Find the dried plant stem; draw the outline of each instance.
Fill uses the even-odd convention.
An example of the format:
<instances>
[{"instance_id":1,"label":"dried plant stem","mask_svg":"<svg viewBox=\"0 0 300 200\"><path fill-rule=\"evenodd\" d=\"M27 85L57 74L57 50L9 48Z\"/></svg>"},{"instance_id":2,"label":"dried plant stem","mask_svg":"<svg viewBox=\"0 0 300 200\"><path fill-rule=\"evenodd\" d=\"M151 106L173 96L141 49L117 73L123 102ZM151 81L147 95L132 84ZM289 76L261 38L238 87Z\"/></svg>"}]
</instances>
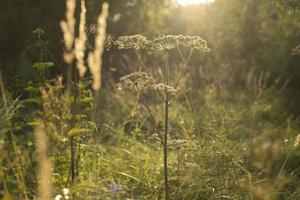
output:
<instances>
[{"instance_id":1,"label":"dried plant stem","mask_svg":"<svg viewBox=\"0 0 300 200\"><path fill-rule=\"evenodd\" d=\"M136 49L135 51L136 55L137 56L139 61L140 61L141 64L148 76L150 76L150 75L147 68L142 59L140 53L140 51Z\"/></svg>"},{"instance_id":2,"label":"dried plant stem","mask_svg":"<svg viewBox=\"0 0 300 200\"><path fill-rule=\"evenodd\" d=\"M165 196L165 200L169 200L168 180L168 137L169 111L169 95L167 91L167 89L165 89L165 118L164 120L165 124L164 143L163 147L163 151L164 159L163 157L164 163L164 172ZM165 85L169 85L169 58L168 51L165 51L166 66L165 69Z\"/></svg>"},{"instance_id":3,"label":"dried plant stem","mask_svg":"<svg viewBox=\"0 0 300 200\"><path fill-rule=\"evenodd\" d=\"M4 105L5 113L5 114L8 118L9 113L8 104L7 105L7 100L4 88L2 77L2 73L0 70L0 85L2 100Z\"/></svg>"},{"instance_id":4,"label":"dried plant stem","mask_svg":"<svg viewBox=\"0 0 300 200\"><path fill-rule=\"evenodd\" d=\"M192 50L191 48L187 59L185 59L179 47L177 46L178 51L182 60L184 66L182 67L184 68L181 73L178 80L177 81L175 85L175 88L176 90L182 78L186 72L187 70L187 66L191 58L193 52L193 48Z\"/></svg>"},{"instance_id":5,"label":"dried plant stem","mask_svg":"<svg viewBox=\"0 0 300 200\"><path fill-rule=\"evenodd\" d=\"M35 135L37 147L38 159L39 168L38 169L38 177L39 181L38 192L38 198L36 199L43 200L48 200L52 199L52 186L51 182L52 176L51 178L52 170L52 164L48 157L48 152L47 154L48 149L47 138L44 127L43 125L38 125L35 129Z\"/></svg>"},{"instance_id":6,"label":"dried plant stem","mask_svg":"<svg viewBox=\"0 0 300 200\"><path fill-rule=\"evenodd\" d=\"M155 133L157 133L159 137L161 144L164 145L164 142L162 137L159 131L159 129L157 125L157 123L154 116L152 111L150 107L146 102L145 104L147 109L152 120L153 126L154 124ZM141 94L142 96L142 92L138 86L139 85L135 85L137 90L140 96Z\"/></svg>"},{"instance_id":7,"label":"dried plant stem","mask_svg":"<svg viewBox=\"0 0 300 200\"><path fill-rule=\"evenodd\" d=\"M177 150L177 185L178 183L177 187L176 194L176 199L178 199L178 194L180 186L180 149L179 147L175 150Z\"/></svg>"},{"instance_id":8,"label":"dried plant stem","mask_svg":"<svg viewBox=\"0 0 300 200\"><path fill-rule=\"evenodd\" d=\"M74 58L74 52L73 48L75 36L75 25L76 21L75 18L76 0L66 0L66 19L62 21L60 23L63 34L63 36L66 48L66 52L64 53L64 57L65 61L69 64L71 64Z\"/></svg>"},{"instance_id":9,"label":"dried plant stem","mask_svg":"<svg viewBox=\"0 0 300 200\"><path fill-rule=\"evenodd\" d=\"M86 13L87 11L85 5L85 0L81 0L81 11L80 15L79 32L79 37L75 39L75 55L77 68L79 72L80 77L83 77L86 71L86 67L84 63L84 59L86 47L87 37L85 29L86 23Z\"/></svg>"},{"instance_id":10,"label":"dried plant stem","mask_svg":"<svg viewBox=\"0 0 300 200\"><path fill-rule=\"evenodd\" d=\"M95 48L94 52L90 52L88 56L88 62L89 68L93 77L93 84L92 86L95 91L99 91L101 87L101 83L102 75L101 76L102 68L102 55L104 51L104 46L106 35L106 31L107 23L106 21L108 17L108 13L109 5L108 3L104 2L102 6L102 11L100 15L99 16L97 26L97 35L95 41Z\"/></svg>"}]
</instances>

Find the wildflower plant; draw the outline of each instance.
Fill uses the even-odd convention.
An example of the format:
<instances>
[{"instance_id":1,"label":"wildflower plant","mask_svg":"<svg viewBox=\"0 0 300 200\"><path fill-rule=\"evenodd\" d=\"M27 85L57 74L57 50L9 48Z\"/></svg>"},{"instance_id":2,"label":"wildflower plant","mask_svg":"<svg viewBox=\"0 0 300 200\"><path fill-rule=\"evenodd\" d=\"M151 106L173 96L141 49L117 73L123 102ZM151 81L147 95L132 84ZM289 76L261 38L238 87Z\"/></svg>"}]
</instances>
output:
<instances>
[{"instance_id":1,"label":"wildflower plant","mask_svg":"<svg viewBox=\"0 0 300 200\"><path fill-rule=\"evenodd\" d=\"M133 49L141 65L143 70L138 71L122 77L119 84L117 86L136 90L140 96L147 90L152 90L156 91L158 96L161 97L161 103L164 104L164 132L163 134L159 131L160 129L149 104L145 103L145 105L151 117L154 129L154 133L153 136L158 139L163 147L164 173L164 187L165 199L169 200L168 171L168 148L169 126L169 110L172 100L178 93L178 86L186 70L182 70L182 71L174 86L170 85L170 71L169 52L174 49L177 50L185 67L187 66L194 50L209 54L210 50L207 45L207 42L198 36L172 35L161 35L151 40L141 35L132 35L130 36L121 36L113 43L120 49ZM143 60L140 52L141 50L161 52L165 62L164 77L162 82L152 76L149 71ZM185 47L189 49L189 54L187 58L184 57L180 47Z\"/></svg>"}]
</instances>

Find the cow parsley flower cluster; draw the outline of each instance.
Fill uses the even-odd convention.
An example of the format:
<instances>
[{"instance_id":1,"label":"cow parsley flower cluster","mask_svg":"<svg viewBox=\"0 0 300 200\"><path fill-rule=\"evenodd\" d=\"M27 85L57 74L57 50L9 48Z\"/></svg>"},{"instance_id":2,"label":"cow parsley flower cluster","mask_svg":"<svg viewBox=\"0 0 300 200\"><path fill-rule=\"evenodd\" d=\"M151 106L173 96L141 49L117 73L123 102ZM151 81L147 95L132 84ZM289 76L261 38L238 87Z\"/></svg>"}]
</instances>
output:
<instances>
[{"instance_id":1,"label":"cow parsley flower cluster","mask_svg":"<svg viewBox=\"0 0 300 200\"><path fill-rule=\"evenodd\" d=\"M207 45L207 42L198 36L189 36L179 35L177 36L176 37L177 40L176 40L178 44L189 47L199 50L203 52L210 52L210 50Z\"/></svg>"},{"instance_id":2,"label":"cow parsley flower cluster","mask_svg":"<svg viewBox=\"0 0 300 200\"><path fill-rule=\"evenodd\" d=\"M135 50L146 49L160 51L170 50L179 46L184 46L199 50L199 51L204 52L210 52L210 50L207 45L207 42L198 36L194 36L174 35L162 35L157 37L152 40L149 40L145 37L141 35L133 35L129 36L122 36L117 39L114 43L120 49L137 49Z\"/></svg>"},{"instance_id":3,"label":"cow parsley flower cluster","mask_svg":"<svg viewBox=\"0 0 300 200\"><path fill-rule=\"evenodd\" d=\"M169 50L175 48L177 44L177 36L171 35L164 35L157 37L153 39L153 42L152 40L150 44L149 42L149 48L153 50L163 51L164 50Z\"/></svg>"},{"instance_id":4,"label":"cow parsley flower cluster","mask_svg":"<svg viewBox=\"0 0 300 200\"><path fill-rule=\"evenodd\" d=\"M121 76L120 83L116 86L122 86L126 88L135 89L136 89L136 87L143 89L149 88L153 86L155 83L155 79L146 73L144 72L135 72L122 77Z\"/></svg>"},{"instance_id":5,"label":"cow parsley flower cluster","mask_svg":"<svg viewBox=\"0 0 300 200\"><path fill-rule=\"evenodd\" d=\"M176 95L177 91L175 88L165 84L161 83L154 85L154 89L155 89L161 93L164 94L162 93L167 93L169 97L174 96Z\"/></svg>"},{"instance_id":6,"label":"cow parsley flower cluster","mask_svg":"<svg viewBox=\"0 0 300 200\"><path fill-rule=\"evenodd\" d=\"M136 89L140 90L149 89L153 89L161 93L162 94L167 93L170 97L176 95L177 91L175 88L165 84L161 83L156 84L156 83L155 79L151 76L144 72L135 72L124 76L120 78L120 84L119 82L116 86L119 88L123 88L122 87L136 90Z\"/></svg>"},{"instance_id":7,"label":"cow parsley flower cluster","mask_svg":"<svg viewBox=\"0 0 300 200\"><path fill-rule=\"evenodd\" d=\"M120 49L131 49L131 48L139 50L140 49L145 49L149 43L151 41L148 41L146 37L143 36L138 34L139 35L123 36L119 37L114 43Z\"/></svg>"}]
</instances>

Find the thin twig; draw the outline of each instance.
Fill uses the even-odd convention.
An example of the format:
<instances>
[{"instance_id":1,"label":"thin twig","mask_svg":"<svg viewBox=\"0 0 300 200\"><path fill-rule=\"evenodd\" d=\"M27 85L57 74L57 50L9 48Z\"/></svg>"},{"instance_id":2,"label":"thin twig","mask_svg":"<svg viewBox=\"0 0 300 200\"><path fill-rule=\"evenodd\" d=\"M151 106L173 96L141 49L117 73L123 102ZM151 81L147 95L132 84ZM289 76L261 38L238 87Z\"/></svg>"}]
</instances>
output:
<instances>
[{"instance_id":1,"label":"thin twig","mask_svg":"<svg viewBox=\"0 0 300 200\"><path fill-rule=\"evenodd\" d=\"M142 59L139 49L138 51L136 48L135 53L138 58L138 59L140 62L145 71L150 78L152 76L150 75L146 66ZM164 103L166 100L164 98L164 97L158 89L156 90L162 99Z\"/></svg>"},{"instance_id":2,"label":"thin twig","mask_svg":"<svg viewBox=\"0 0 300 200\"><path fill-rule=\"evenodd\" d=\"M159 135L159 139L160 139L162 145L164 145L164 142L162 137L160 133L159 132L159 126L158 128L157 123L154 116L152 111L149 105L145 102L145 105L149 113L152 120L152 122L154 126L155 132ZM139 87L137 86L139 85L135 85L136 88L140 96L142 95L142 93Z\"/></svg>"},{"instance_id":3,"label":"thin twig","mask_svg":"<svg viewBox=\"0 0 300 200\"><path fill-rule=\"evenodd\" d=\"M150 76L150 75L146 66L141 57L140 52L140 51L136 49L135 52L136 56L137 54L138 60L139 60L141 64L148 76Z\"/></svg>"},{"instance_id":4,"label":"thin twig","mask_svg":"<svg viewBox=\"0 0 300 200\"><path fill-rule=\"evenodd\" d=\"M180 76L175 85L175 88L176 90L183 76L186 72L187 70L187 66L189 62L193 52L193 48L192 50L191 48L187 59L184 58L179 47L176 48L178 49L180 56L181 54L181 57L183 61L183 68L184 68L181 73Z\"/></svg>"}]
</instances>

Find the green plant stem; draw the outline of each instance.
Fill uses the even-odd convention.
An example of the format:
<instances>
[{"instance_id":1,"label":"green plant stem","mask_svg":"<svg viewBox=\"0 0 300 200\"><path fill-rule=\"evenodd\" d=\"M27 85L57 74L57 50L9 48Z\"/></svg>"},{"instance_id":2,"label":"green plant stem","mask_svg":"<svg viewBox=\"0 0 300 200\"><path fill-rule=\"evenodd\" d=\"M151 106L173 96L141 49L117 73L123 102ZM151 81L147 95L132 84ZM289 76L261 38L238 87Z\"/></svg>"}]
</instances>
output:
<instances>
[{"instance_id":1,"label":"green plant stem","mask_svg":"<svg viewBox=\"0 0 300 200\"><path fill-rule=\"evenodd\" d=\"M74 182L76 177L75 176L75 152L74 139L72 135L70 138L70 168L71 178L72 182ZM73 79L73 71L71 63L69 66L68 64L67 73L68 80L67 83L67 95L70 96L71 96L74 91L72 77ZM75 97L74 102L71 103L70 108L72 116L74 114L75 114L74 109L76 101L76 94ZM70 129L73 125L73 120L72 120Z\"/></svg>"},{"instance_id":2,"label":"green plant stem","mask_svg":"<svg viewBox=\"0 0 300 200\"><path fill-rule=\"evenodd\" d=\"M71 159L71 177L73 183L75 179L75 153L74 142L74 138L72 135L70 139L70 143Z\"/></svg>"},{"instance_id":3,"label":"green plant stem","mask_svg":"<svg viewBox=\"0 0 300 200\"><path fill-rule=\"evenodd\" d=\"M168 181L168 129L169 111L169 96L166 88L165 91L165 128L164 143L163 147L164 161L164 174L165 192L165 200L169 200ZM165 51L166 64L165 73L165 85L169 85L169 56L167 51Z\"/></svg>"}]
</instances>

